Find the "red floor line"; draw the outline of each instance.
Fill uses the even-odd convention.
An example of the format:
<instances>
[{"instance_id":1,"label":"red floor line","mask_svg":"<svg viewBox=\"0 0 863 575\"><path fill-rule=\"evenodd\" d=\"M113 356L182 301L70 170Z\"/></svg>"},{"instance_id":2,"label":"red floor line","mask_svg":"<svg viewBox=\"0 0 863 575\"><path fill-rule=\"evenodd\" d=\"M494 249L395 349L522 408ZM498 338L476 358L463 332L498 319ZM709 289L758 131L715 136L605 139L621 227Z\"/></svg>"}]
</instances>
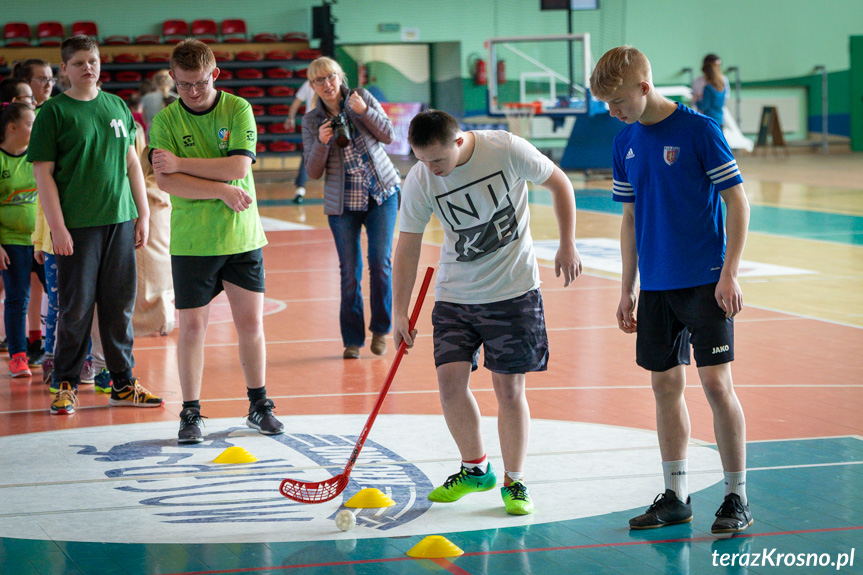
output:
<instances>
[{"instance_id":1,"label":"red floor line","mask_svg":"<svg viewBox=\"0 0 863 575\"><path fill-rule=\"evenodd\" d=\"M475 556L481 556L568 550L574 550L628 546L710 541L717 540L716 536L706 536L660 540L632 541L538 548L530 548L464 553L462 557ZM402 557L385 558L319 563L232 569L173 573L164 575L222 575L234 573L248 573L266 571L358 565L363 564L417 560L408 556ZM845 531L863 530L863 526L843 527L744 534L732 536L739 539L747 538ZM459 575L464 575L468 573L446 559L431 560L450 572Z\"/></svg>"}]
</instances>

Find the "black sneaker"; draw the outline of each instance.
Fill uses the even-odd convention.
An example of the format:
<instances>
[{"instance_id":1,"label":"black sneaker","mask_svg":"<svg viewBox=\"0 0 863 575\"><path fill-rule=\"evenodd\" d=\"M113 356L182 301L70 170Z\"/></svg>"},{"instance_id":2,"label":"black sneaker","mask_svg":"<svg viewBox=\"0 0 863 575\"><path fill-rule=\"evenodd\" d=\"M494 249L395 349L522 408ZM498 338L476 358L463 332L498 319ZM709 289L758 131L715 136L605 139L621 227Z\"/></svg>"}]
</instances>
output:
<instances>
[{"instance_id":1,"label":"black sneaker","mask_svg":"<svg viewBox=\"0 0 863 575\"><path fill-rule=\"evenodd\" d=\"M678 499L673 490L667 489L664 493L658 494L652 505L647 509L645 513L629 520L630 529L647 529L658 528L667 525L687 523L692 520L692 510L689 497L685 503Z\"/></svg>"},{"instance_id":2,"label":"black sneaker","mask_svg":"<svg viewBox=\"0 0 863 575\"><path fill-rule=\"evenodd\" d=\"M250 407L250 411L246 421L247 425L265 435L274 435L283 433L285 427L273 415L274 403L269 398L264 398L256 401L255 405Z\"/></svg>"},{"instance_id":3,"label":"black sneaker","mask_svg":"<svg viewBox=\"0 0 863 575\"><path fill-rule=\"evenodd\" d=\"M735 492L726 496L723 503L715 514L717 518L713 524L710 532L714 534L733 533L742 532L754 523L749 507L743 504L739 496Z\"/></svg>"},{"instance_id":4,"label":"black sneaker","mask_svg":"<svg viewBox=\"0 0 863 575\"><path fill-rule=\"evenodd\" d=\"M44 357L44 351L41 339L39 339L32 342L28 343L27 348L28 363L30 367L37 367L42 365Z\"/></svg>"},{"instance_id":5,"label":"black sneaker","mask_svg":"<svg viewBox=\"0 0 863 575\"><path fill-rule=\"evenodd\" d=\"M178 444L197 444L203 441L201 428L202 420L206 418L200 415L200 410L197 408L184 408L180 414L181 421L178 436Z\"/></svg>"}]
</instances>

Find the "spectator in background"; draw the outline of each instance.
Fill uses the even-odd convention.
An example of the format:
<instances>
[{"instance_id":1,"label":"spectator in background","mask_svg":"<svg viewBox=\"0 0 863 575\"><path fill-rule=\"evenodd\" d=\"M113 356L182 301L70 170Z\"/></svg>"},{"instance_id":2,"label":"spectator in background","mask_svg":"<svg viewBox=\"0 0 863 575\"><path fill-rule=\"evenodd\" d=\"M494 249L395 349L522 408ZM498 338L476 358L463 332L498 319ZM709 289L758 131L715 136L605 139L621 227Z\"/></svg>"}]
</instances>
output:
<instances>
[{"instance_id":1,"label":"spectator in background","mask_svg":"<svg viewBox=\"0 0 863 575\"><path fill-rule=\"evenodd\" d=\"M139 156L145 181L148 202L150 209L150 233L147 245L142 249L136 250L137 270L137 294L132 322L135 336L166 336L174 330L175 320L174 291L172 277L171 260L169 250L170 240L171 210L170 195L158 188L154 171L149 159L149 150L143 130L140 126L136 133L135 147Z\"/></svg>"},{"instance_id":2,"label":"spectator in background","mask_svg":"<svg viewBox=\"0 0 863 575\"><path fill-rule=\"evenodd\" d=\"M144 94L141 100L143 108L143 123L145 127L151 125L154 117L160 111L178 98L178 94L174 91L175 83L168 70L158 70L152 78L152 82L155 87L154 91Z\"/></svg>"},{"instance_id":3,"label":"spectator in background","mask_svg":"<svg viewBox=\"0 0 863 575\"><path fill-rule=\"evenodd\" d=\"M288 118L285 120L284 127L292 131L296 130L296 116L300 108L305 104L305 113L310 112L314 106L316 97L314 92L311 88L308 81L305 81L296 92L295 97L290 107ZM302 155L297 175L295 179L295 192L294 203L302 204L306 191L304 186L307 179L307 174L305 168L305 160L304 155Z\"/></svg>"},{"instance_id":4,"label":"spectator in background","mask_svg":"<svg viewBox=\"0 0 863 575\"><path fill-rule=\"evenodd\" d=\"M361 230L364 225L368 236L371 316L369 328L372 334L371 350L376 356L386 353L386 334L390 332L392 324L392 245L401 187L400 175L383 147L394 140L394 127L377 100L364 89L349 90L344 83L344 72L336 61L322 56L309 65L307 76L317 98L315 108L304 115L302 123L304 156L308 174L315 179L325 176L324 207L339 255L341 279L341 301L340 320L345 360L358 358L365 341L364 310L361 288L362 271ZM334 129L336 118L350 134L349 138L339 138Z\"/></svg>"},{"instance_id":5,"label":"spectator in background","mask_svg":"<svg viewBox=\"0 0 863 575\"><path fill-rule=\"evenodd\" d=\"M4 79L0 83L0 102L5 103L22 103L28 106L32 109L35 107L33 92L28 82L22 79L13 77Z\"/></svg>"},{"instance_id":6,"label":"spectator in background","mask_svg":"<svg viewBox=\"0 0 863 575\"><path fill-rule=\"evenodd\" d=\"M142 97L140 93L131 93L126 102L136 123L146 130L149 124L143 119Z\"/></svg>"},{"instance_id":7,"label":"spectator in background","mask_svg":"<svg viewBox=\"0 0 863 575\"><path fill-rule=\"evenodd\" d=\"M729 91L729 83L727 79L722 73L722 62L718 55L709 54L703 60L702 69L703 75L695 80L692 87L693 101L697 111L713 119L722 127L724 119L723 110Z\"/></svg>"},{"instance_id":8,"label":"spectator in background","mask_svg":"<svg viewBox=\"0 0 863 575\"><path fill-rule=\"evenodd\" d=\"M56 81L54 77L52 68L48 62L40 59L29 59L21 63L16 64L13 68L12 76L18 78L25 80L30 86L32 90L34 98L34 104L37 110L37 116L39 108L51 97L52 89Z\"/></svg>"}]
</instances>

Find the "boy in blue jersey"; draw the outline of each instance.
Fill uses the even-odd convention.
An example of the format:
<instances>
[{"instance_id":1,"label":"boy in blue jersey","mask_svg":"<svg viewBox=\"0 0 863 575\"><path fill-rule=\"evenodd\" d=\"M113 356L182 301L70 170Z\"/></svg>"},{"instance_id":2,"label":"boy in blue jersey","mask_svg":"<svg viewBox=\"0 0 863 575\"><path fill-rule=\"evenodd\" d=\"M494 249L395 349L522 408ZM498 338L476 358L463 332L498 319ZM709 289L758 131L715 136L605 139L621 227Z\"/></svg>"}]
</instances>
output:
<instances>
[{"instance_id":1,"label":"boy in blue jersey","mask_svg":"<svg viewBox=\"0 0 863 575\"><path fill-rule=\"evenodd\" d=\"M646 529L692 521L692 512L688 496L686 450L690 435L689 417L684 399L685 373L691 343L701 381L713 413L716 439L725 475L725 497L712 528L712 533L740 533L753 523L745 492L745 421L743 411L733 388L730 363L733 359L733 317L742 309L742 293L736 277L747 234L749 208L737 164L716 122L658 94L653 85L649 60L635 48L624 46L612 49L600 59L589 81L593 96L608 103L610 114L627 124L615 138L613 148L613 199L623 203L624 210L621 230L622 292L617 314L618 325L625 333L637 333L636 362L650 372L656 402L657 428L666 489L643 514L630 520L631 529ZM721 200L726 204L726 224L723 228Z\"/></svg>"}]
</instances>

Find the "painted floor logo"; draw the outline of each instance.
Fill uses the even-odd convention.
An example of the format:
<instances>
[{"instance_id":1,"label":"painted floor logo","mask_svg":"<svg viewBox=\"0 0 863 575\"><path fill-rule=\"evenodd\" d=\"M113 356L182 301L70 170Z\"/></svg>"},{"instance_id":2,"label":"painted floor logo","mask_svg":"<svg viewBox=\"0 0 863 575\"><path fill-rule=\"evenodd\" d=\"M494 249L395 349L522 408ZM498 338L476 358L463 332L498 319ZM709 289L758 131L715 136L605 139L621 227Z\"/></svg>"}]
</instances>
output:
<instances>
[{"instance_id":1,"label":"painted floor logo","mask_svg":"<svg viewBox=\"0 0 863 575\"><path fill-rule=\"evenodd\" d=\"M232 418L207 420L203 444L177 445L175 421L116 426L77 428L0 438L0 452L9 454L0 470L0 489L5 501L0 518L0 537L66 541L162 543L222 543L331 540L421 535L559 521L644 507L663 485L655 432L573 422L533 420L526 477L537 512L519 518L507 515L498 489L475 494L451 504L432 504L426 499L430 490L458 470L459 456L442 416L380 415L352 473L346 490L335 500L319 504L304 504L288 500L279 493L279 482L287 477L304 481L322 481L342 472L367 416L363 415L322 415L284 417L288 432L279 436L263 436ZM378 488L396 502L392 507L357 509L357 526L344 534L335 527L334 516L351 496L366 487ZM722 479L717 451L694 444L689 451L690 488L693 493ZM496 418L481 419L489 459L502 471ZM213 461L229 447L241 447L257 458L254 463L218 464Z\"/></svg>"}]
</instances>

